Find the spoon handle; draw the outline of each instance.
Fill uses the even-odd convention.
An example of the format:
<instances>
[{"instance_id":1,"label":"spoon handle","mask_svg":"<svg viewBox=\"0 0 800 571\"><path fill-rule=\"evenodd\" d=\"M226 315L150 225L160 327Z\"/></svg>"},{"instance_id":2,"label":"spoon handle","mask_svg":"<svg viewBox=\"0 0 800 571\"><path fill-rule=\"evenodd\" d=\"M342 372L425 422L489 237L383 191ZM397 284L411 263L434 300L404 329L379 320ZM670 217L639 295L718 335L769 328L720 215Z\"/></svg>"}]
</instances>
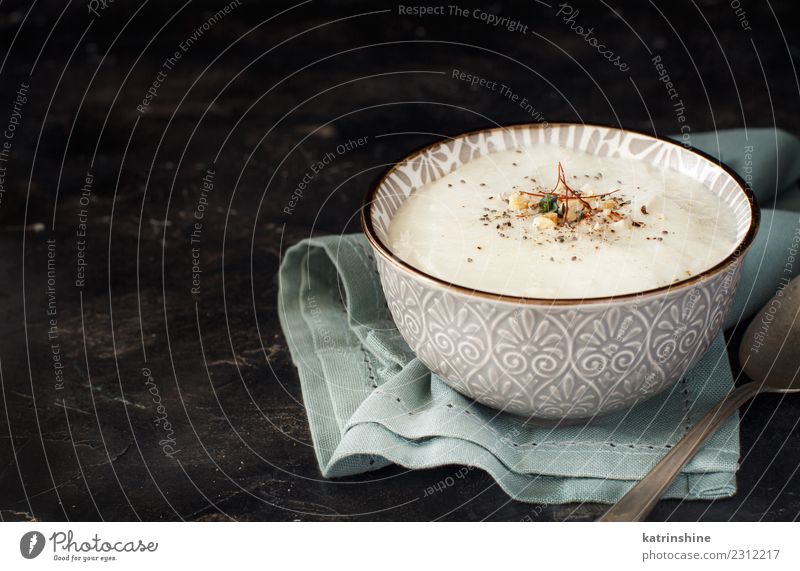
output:
<instances>
[{"instance_id":1,"label":"spoon handle","mask_svg":"<svg viewBox=\"0 0 800 571\"><path fill-rule=\"evenodd\" d=\"M721 402L716 405L676 444L672 448L640 482L632 487L626 494L601 517L597 521L640 521L644 520L683 467L695 454L703 443L718 427L725 420L744 403L759 392L759 384L750 382L733 390Z\"/></svg>"}]
</instances>

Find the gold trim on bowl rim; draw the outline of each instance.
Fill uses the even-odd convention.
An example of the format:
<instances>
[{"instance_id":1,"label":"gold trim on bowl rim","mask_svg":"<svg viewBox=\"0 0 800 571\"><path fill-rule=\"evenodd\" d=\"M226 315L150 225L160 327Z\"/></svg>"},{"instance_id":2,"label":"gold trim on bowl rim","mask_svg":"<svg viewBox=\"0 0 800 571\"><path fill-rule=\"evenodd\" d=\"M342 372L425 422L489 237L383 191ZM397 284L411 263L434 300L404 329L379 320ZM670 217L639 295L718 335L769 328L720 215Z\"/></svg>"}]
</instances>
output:
<instances>
[{"instance_id":1,"label":"gold trim on bowl rim","mask_svg":"<svg viewBox=\"0 0 800 571\"><path fill-rule=\"evenodd\" d=\"M603 303L615 300L633 299L671 291L672 289L688 287L726 270L734 262L746 253L752 243L760 224L760 209L752 191L741 177L732 169L714 157L693 147L678 143L670 139L645 132L599 124L583 123L555 122L557 123L524 123L471 131L438 141L420 148L404 158L386 171L366 195L362 204L360 216L361 227L371 245L384 259L405 271L432 284L470 296L504 302L539 305L580 305L590 303ZM581 298L539 298L505 295L464 287L433 276L422 271L399 258L382 242L375 232L372 221L370 207L378 190L387 178L400 167L447 140L454 140L482 133L522 129L547 128L555 126L560 127L581 126L617 130L642 136L679 147L704 159L731 176L747 199L750 209L750 222L747 232L731 254L714 266L690 277L668 285L642 291L612 296Z\"/></svg>"}]
</instances>

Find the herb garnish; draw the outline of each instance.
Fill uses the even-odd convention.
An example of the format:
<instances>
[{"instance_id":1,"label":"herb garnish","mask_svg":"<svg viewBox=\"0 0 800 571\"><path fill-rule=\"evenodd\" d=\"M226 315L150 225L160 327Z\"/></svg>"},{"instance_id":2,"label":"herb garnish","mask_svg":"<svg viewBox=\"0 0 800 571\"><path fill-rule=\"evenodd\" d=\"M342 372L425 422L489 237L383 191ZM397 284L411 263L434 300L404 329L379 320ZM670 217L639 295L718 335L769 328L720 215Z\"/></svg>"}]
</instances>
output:
<instances>
[{"instance_id":1,"label":"herb garnish","mask_svg":"<svg viewBox=\"0 0 800 571\"><path fill-rule=\"evenodd\" d=\"M533 229L538 231L559 230L552 238L557 242L564 243L567 237L572 241L577 240L576 230L580 227L593 234L598 232L614 234L618 230L624 228L643 228L645 224L631 219L630 215L622 210L631 201L622 196L608 197L622 191L619 187L608 192L590 194L573 188L568 182L563 165L557 162L557 181L550 190L537 185L535 177L529 179L533 186L531 191L518 190L518 186L513 186L511 192L499 196L508 205L505 211L483 208L488 211L481 218L485 225L491 221L495 225L498 235L503 238L511 237L505 232L511 232L520 227L511 221L532 219ZM598 180L603 178L601 172L591 178ZM572 174L571 179L579 178ZM529 238L524 234L523 239Z\"/></svg>"},{"instance_id":2,"label":"herb garnish","mask_svg":"<svg viewBox=\"0 0 800 571\"><path fill-rule=\"evenodd\" d=\"M556 195L548 193L546 193L540 200L538 204L540 214L545 214L549 212L556 212L558 209L558 201Z\"/></svg>"},{"instance_id":3,"label":"herb garnish","mask_svg":"<svg viewBox=\"0 0 800 571\"><path fill-rule=\"evenodd\" d=\"M576 211L574 220L579 221L591 218L595 210L586 199L602 199L621 190L616 189L607 193L583 196L581 192L574 189L567 183L566 176L562 164L558 161L558 175L556 184L551 191L541 192L532 192L520 191L517 196L521 195L539 197L539 201L534 203L538 208L539 215L555 212L557 216L555 220L556 225L563 224L570 227L570 201L577 201L581 207Z\"/></svg>"}]
</instances>

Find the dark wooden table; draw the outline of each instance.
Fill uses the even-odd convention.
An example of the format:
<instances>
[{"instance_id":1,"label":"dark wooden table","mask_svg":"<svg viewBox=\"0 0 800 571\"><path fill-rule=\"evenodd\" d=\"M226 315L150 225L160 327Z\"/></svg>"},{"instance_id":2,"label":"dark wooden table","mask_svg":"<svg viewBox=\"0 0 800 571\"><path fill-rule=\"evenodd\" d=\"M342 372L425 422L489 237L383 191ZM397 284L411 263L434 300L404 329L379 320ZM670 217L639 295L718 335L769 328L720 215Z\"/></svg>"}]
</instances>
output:
<instances>
[{"instance_id":1,"label":"dark wooden table","mask_svg":"<svg viewBox=\"0 0 800 571\"><path fill-rule=\"evenodd\" d=\"M308 235L355 231L361 195L384 169L412 149L448 135L497 124L547 120L601 122L660 133L774 125L800 133L798 105L796 5L793 0L764 3L716 1L659 3L659 8L635 1L577 4L494 2L464 14L406 15L406 5L317 1L293 5L261 2L123 2L27 3L7 0L0 5L0 128L14 131L0 138L1 197L0 384L0 515L3 520L214 520L315 520L338 519L415 520L591 520L604 508L595 504L542 506L511 501L486 474L476 471L443 492L424 498L424 489L453 474L455 467L413 472L393 467L360 479L322 480L312 449L297 378L276 317L277 270L283 249ZM800 436L794 432L800 401L764 396L747 408L742 421L742 464L735 498L712 502L662 502L652 517L658 520L788 520L800 512ZM310 167L329 153L337 156L312 177L288 213L293 194ZM656 56L665 65L682 102L680 112L654 67ZM454 69L498 83L496 90L452 77ZM588 28L610 50L604 57L586 37ZM367 143L337 154L336 146L365 137ZM509 18L497 27L480 14Z\"/></svg>"}]
</instances>

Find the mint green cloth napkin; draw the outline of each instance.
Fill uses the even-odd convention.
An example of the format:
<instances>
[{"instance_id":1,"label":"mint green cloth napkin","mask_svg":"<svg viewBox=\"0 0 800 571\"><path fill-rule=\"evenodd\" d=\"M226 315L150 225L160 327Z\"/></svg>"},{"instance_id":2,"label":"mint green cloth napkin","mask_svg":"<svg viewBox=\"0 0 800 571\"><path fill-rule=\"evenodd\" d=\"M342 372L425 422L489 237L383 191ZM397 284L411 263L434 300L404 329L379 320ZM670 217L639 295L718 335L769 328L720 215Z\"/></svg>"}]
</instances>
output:
<instances>
[{"instance_id":1,"label":"mint green cloth napkin","mask_svg":"<svg viewBox=\"0 0 800 571\"><path fill-rule=\"evenodd\" d=\"M413 470L453 464L484 469L512 498L529 502L560 503L582 501L611 503L621 498L712 405L730 390L733 380L721 334L701 361L672 390L587 426L547 428L526 425L521 419L481 406L451 389L417 360L397 331L386 306L370 248L361 234L306 239L287 250L280 271L279 315L293 361L297 365L316 456L324 477L336 477L362 473L395 463ZM695 135L692 143L726 162L750 179L763 207L769 208L793 193L782 191L800 177L800 141L780 131L752 129ZM798 213L766 209L758 237L747 258L742 281L726 328L754 313L777 289L793 234L798 231ZM713 498L730 496L736 492L735 474L739 455L738 419L735 414L716 432L668 489L665 498ZM435 485L418 492L421 498L458 483L469 468L461 467Z\"/></svg>"}]
</instances>

